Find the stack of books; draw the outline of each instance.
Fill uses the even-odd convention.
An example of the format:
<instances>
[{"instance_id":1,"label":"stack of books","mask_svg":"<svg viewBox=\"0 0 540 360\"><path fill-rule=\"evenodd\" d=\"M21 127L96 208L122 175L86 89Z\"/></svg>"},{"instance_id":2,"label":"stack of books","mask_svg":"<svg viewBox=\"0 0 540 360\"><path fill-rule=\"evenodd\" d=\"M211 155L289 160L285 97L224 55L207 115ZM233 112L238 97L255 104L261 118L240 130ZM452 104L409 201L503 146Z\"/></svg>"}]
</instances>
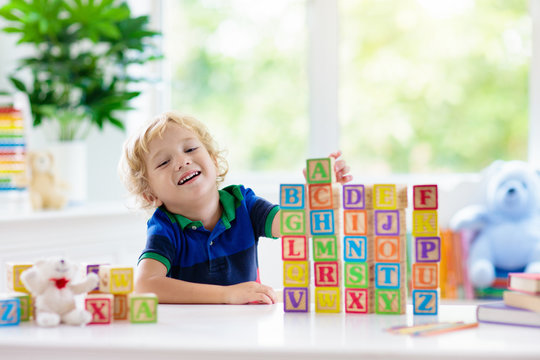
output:
<instances>
[{"instance_id":1,"label":"stack of books","mask_svg":"<svg viewBox=\"0 0 540 360\"><path fill-rule=\"evenodd\" d=\"M503 293L503 302L496 302L487 304L479 305L477 311L477 317L479 322L493 323L536 327L540 327L540 274L522 273L510 273L508 279L508 290Z\"/></svg>"}]
</instances>

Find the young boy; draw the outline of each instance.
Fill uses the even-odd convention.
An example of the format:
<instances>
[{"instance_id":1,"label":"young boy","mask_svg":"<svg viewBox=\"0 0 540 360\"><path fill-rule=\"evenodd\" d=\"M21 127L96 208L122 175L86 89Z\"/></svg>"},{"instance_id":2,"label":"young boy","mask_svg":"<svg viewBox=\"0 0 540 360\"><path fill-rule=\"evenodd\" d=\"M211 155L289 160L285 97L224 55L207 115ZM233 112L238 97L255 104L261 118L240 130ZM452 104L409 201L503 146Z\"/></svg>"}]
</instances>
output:
<instances>
[{"instance_id":1,"label":"young boy","mask_svg":"<svg viewBox=\"0 0 540 360\"><path fill-rule=\"evenodd\" d=\"M271 304L277 300L273 288L259 283L257 249L259 236L280 237L279 207L255 195L252 190L234 184L218 191L218 186L223 180L228 168L227 163L205 126L195 118L167 111L146 124L125 143L120 168L124 183L130 192L135 195L143 207L156 209L148 222L146 247L140 257L135 282L136 292L156 292L161 303L215 303L242 304L254 302ZM335 168L338 181L344 183L352 180L344 160L337 160ZM342 153L330 154L337 159Z\"/></svg>"}]
</instances>

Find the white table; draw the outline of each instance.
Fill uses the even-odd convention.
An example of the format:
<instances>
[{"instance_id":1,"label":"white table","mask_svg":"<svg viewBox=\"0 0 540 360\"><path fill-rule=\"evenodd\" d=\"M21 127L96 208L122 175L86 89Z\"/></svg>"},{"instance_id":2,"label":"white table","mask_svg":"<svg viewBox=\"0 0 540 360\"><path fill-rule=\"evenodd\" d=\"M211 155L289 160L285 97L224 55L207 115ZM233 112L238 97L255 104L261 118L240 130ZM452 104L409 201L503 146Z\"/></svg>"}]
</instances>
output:
<instances>
[{"instance_id":1,"label":"white table","mask_svg":"<svg viewBox=\"0 0 540 360\"><path fill-rule=\"evenodd\" d=\"M475 322L475 305L442 305L438 319L430 317L413 317L409 308L408 314L399 316L385 315L321 314L295 314L282 312L282 302L275 305L248 305L242 306L220 305L160 305L158 324L132 324L125 322L118 322L111 325L93 325L85 327L71 327L63 325L55 328L40 328L33 324L25 323L20 326L0 328L0 358L5 359L99 359L103 358L156 360L169 359L305 359L535 359L540 359L540 329L486 324L482 324L477 328L423 338L389 334L383 330L392 326L435 321L456 321Z\"/></svg>"}]
</instances>

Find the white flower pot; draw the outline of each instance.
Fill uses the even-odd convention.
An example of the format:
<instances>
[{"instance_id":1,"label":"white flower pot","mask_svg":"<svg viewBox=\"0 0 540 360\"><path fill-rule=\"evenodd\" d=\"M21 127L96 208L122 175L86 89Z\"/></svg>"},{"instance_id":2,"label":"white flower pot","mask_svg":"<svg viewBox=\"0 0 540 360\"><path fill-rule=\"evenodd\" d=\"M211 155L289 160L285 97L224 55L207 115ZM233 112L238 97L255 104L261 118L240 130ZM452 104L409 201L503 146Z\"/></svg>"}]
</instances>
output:
<instances>
[{"instance_id":1,"label":"white flower pot","mask_svg":"<svg viewBox=\"0 0 540 360\"><path fill-rule=\"evenodd\" d=\"M83 141L63 141L51 144L49 149L54 158L56 173L60 179L67 183L68 187L67 191L68 195L68 205L78 205L86 202L87 198L87 144Z\"/></svg>"}]
</instances>

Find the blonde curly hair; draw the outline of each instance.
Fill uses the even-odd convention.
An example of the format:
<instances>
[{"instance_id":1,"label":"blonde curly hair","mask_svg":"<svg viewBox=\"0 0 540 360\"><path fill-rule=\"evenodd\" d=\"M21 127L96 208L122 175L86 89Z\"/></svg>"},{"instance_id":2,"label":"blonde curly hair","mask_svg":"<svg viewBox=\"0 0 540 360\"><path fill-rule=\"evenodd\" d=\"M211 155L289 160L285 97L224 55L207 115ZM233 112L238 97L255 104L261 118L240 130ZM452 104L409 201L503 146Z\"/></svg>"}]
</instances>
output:
<instances>
[{"instance_id":1,"label":"blonde curly hair","mask_svg":"<svg viewBox=\"0 0 540 360\"><path fill-rule=\"evenodd\" d=\"M148 181L146 165L144 159L149 150L149 143L157 137L161 137L166 128L169 123L175 123L188 130L194 132L202 143L217 166L216 186L223 182L228 171L228 163L218 145L205 125L194 117L174 112L165 112L155 117L151 121L147 122L125 141L118 169L120 177L128 191L134 196L137 203L142 209L150 209L155 207L154 203L148 201L144 196L150 191Z\"/></svg>"}]
</instances>

